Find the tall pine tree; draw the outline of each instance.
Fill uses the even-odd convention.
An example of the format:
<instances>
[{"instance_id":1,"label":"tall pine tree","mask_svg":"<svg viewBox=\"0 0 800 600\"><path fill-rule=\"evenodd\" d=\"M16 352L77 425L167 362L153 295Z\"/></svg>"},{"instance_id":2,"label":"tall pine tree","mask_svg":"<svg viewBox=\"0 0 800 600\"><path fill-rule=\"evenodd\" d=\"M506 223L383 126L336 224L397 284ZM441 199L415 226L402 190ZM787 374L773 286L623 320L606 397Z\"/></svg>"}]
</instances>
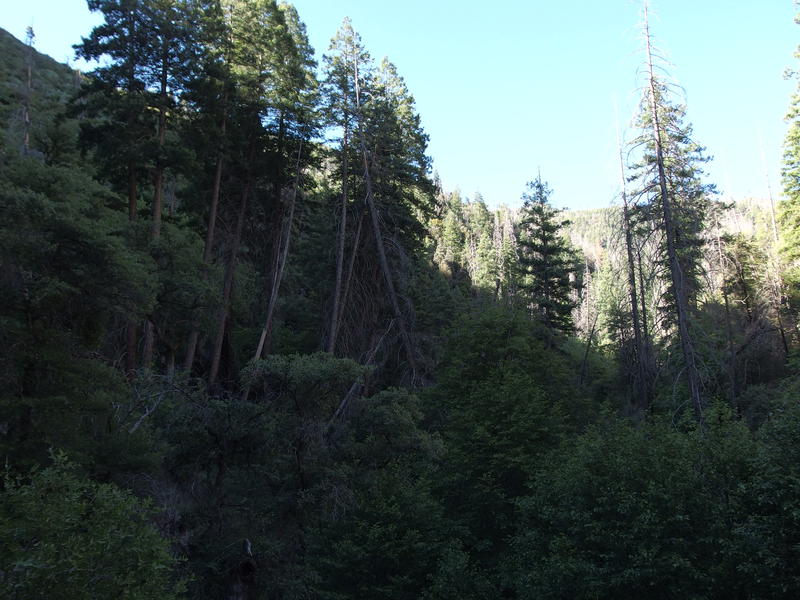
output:
<instances>
[{"instance_id":1,"label":"tall pine tree","mask_svg":"<svg viewBox=\"0 0 800 600\"><path fill-rule=\"evenodd\" d=\"M575 305L571 297L573 286L570 280L574 278L574 263L569 245L560 232L569 222L560 218L561 211L551 205L549 199L551 190L539 175L536 180L528 183L528 191L522 195L524 202L521 213L520 234L518 242L521 268L524 276L522 287L525 299L529 307L551 331L571 332L574 328L571 312Z\"/></svg>"}]
</instances>

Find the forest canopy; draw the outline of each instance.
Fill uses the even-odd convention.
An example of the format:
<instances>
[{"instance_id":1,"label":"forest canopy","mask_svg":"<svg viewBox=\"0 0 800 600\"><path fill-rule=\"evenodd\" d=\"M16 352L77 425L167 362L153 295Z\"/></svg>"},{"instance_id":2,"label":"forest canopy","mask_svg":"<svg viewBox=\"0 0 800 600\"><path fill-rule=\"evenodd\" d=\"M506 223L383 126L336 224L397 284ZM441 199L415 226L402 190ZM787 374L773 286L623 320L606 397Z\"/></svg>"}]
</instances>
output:
<instances>
[{"instance_id":1,"label":"forest canopy","mask_svg":"<svg viewBox=\"0 0 800 600\"><path fill-rule=\"evenodd\" d=\"M782 198L722 200L703 170L710 154L693 135L690 107L663 73L645 20L641 99L625 145L618 148L620 194L613 207L569 212L553 206L547 173L536 173L517 199L498 207L441 187L412 91L390 59L375 60L348 18L318 55L294 6L273 0L88 0L103 21L75 45L77 55L98 63L83 74L38 53L32 31L24 43L0 29L0 457L0 595L6 598L475 598L796 598L800 592L800 120L800 92L789 100Z\"/></svg>"}]
</instances>

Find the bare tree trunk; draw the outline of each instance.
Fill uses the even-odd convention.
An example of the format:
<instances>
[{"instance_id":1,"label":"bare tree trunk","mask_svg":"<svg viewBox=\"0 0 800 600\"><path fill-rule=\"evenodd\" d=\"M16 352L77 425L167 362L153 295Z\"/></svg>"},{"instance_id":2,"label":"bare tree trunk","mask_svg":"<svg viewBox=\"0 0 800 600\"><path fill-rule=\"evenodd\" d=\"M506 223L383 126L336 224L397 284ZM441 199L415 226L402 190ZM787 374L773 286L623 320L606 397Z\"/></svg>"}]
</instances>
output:
<instances>
[{"instance_id":1,"label":"bare tree trunk","mask_svg":"<svg viewBox=\"0 0 800 600\"><path fill-rule=\"evenodd\" d=\"M325 351L334 354L338 332L340 298L342 293L342 283L345 246L348 193L348 139L349 133L347 112L345 110L343 146L343 168L341 214L339 226L337 254L336 277L328 338Z\"/></svg>"},{"instance_id":2,"label":"bare tree trunk","mask_svg":"<svg viewBox=\"0 0 800 600\"><path fill-rule=\"evenodd\" d=\"M777 260L777 250L779 242L779 237L778 228L775 210L775 205L767 169L764 166L764 171L770 206L771 226L773 237L773 246L770 253L769 277L770 279L771 302L775 311L782 344L786 357L788 357L789 350L785 328L781 314L781 310L783 295L781 290L782 286L782 280L779 269L776 268ZM761 150L762 164L765 164L763 146Z\"/></svg>"},{"instance_id":3,"label":"bare tree trunk","mask_svg":"<svg viewBox=\"0 0 800 600\"><path fill-rule=\"evenodd\" d=\"M631 227L626 185L622 147L621 142L618 138L623 215L623 224L625 237L628 283L634 334L637 379L636 394L640 410L646 410L649 404L649 375L647 365L647 352L644 345L638 303L636 281L635 264L633 254L633 238Z\"/></svg>"},{"instance_id":4,"label":"bare tree trunk","mask_svg":"<svg viewBox=\"0 0 800 600\"><path fill-rule=\"evenodd\" d=\"M356 109L358 113L358 118L361 152L363 157L364 175L366 187L366 200L369 207L372 227L381 267L393 313L397 321L403 346L412 371L412 378L416 376L416 362L410 337L405 324L405 319L400 308L394 285L392 274L386 254L384 242L380 226L379 212L375 203L371 176L370 172L368 154L360 108L358 73L358 66L357 61L354 65L354 74L356 97Z\"/></svg>"},{"instance_id":5,"label":"bare tree trunk","mask_svg":"<svg viewBox=\"0 0 800 600\"><path fill-rule=\"evenodd\" d=\"M220 134L220 146L218 150L212 190L209 216L203 252L203 262L206 266L211 263L218 210L225 151L223 145L226 133L227 117L227 90L223 97L223 113ZM199 336L199 328L195 323L189 337L183 368L187 373L191 373L196 353Z\"/></svg>"},{"instance_id":6,"label":"bare tree trunk","mask_svg":"<svg viewBox=\"0 0 800 600\"><path fill-rule=\"evenodd\" d=\"M278 298L284 270L288 257L297 194L301 172L301 155L303 143L301 141L297 156L296 173L287 215L281 228L279 244L277 251L276 262L273 272L270 294L265 321L254 356L254 360L260 360L265 347L270 347L270 338L273 326L274 314ZM245 401L249 398L250 386L246 385L241 399Z\"/></svg>"},{"instance_id":7,"label":"bare tree trunk","mask_svg":"<svg viewBox=\"0 0 800 600\"><path fill-rule=\"evenodd\" d=\"M271 290L265 323L255 356L256 360L260 359L265 345L269 347L269 339L272 329L274 317L274 312L276 307L283 275L288 256L298 189L301 173L301 157L303 143L301 141L297 156L295 178L287 216L282 227L278 258L273 274Z\"/></svg>"},{"instance_id":8,"label":"bare tree trunk","mask_svg":"<svg viewBox=\"0 0 800 600\"><path fill-rule=\"evenodd\" d=\"M144 340L142 354L142 364L143 368L150 368L152 364L152 360L154 351L155 333L155 328L152 321L149 317L144 324Z\"/></svg>"},{"instance_id":9,"label":"bare tree trunk","mask_svg":"<svg viewBox=\"0 0 800 600\"><path fill-rule=\"evenodd\" d=\"M165 168L163 162L162 153L165 142L167 125L166 115L168 95L168 58L166 51L168 42L164 41L164 54L162 55L159 96L160 100L158 126L158 141L155 173L154 174L154 192L152 206L152 222L151 239L156 242L160 237L163 207L164 174ZM148 368L152 365L155 339L155 328L152 320L148 319L145 323L145 336L142 359L143 367Z\"/></svg>"},{"instance_id":10,"label":"bare tree trunk","mask_svg":"<svg viewBox=\"0 0 800 600\"><path fill-rule=\"evenodd\" d=\"M157 148L156 165L154 176L154 191L152 207L152 239L157 240L160 236L162 219L163 203L164 174L165 168L162 154L165 143L167 124L168 83L169 65L169 44L171 40L162 40L161 67L159 81L159 95Z\"/></svg>"},{"instance_id":11,"label":"bare tree trunk","mask_svg":"<svg viewBox=\"0 0 800 600\"><path fill-rule=\"evenodd\" d=\"M210 263L213 246L218 209L224 158L222 150L220 150L218 155L212 191L209 219L203 254L203 262L207 264ZM224 125L223 127L223 135L224 133Z\"/></svg>"},{"instance_id":12,"label":"bare tree trunk","mask_svg":"<svg viewBox=\"0 0 800 600\"><path fill-rule=\"evenodd\" d=\"M579 383L582 384L584 380L589 355L592 342L595 334L597 321L598 321L598 314L595 314L587 340L579 374Z\"/></svg>"},{"instance_id":13,"label":"bare tree trunk","mask_svg":"<svg viewBox=\"0 0 800 600\"><path fill-rule=\"evenodd\" d=\"M136 168L133 160L129 159L127 164L128 184L128 211L129 221L135 221L137 218L137 198L138 194L137 185Z\"/></svg>"},{"instance_id":14,"label":"bare tree trunk","mask_svg":"<svg viewBox=\"0 0 800 600\"><path fill-rule=\"evenodd\" d=\"M361 242L361 237L363 229L363 224L366 213L366 209L364 209L359 217L357 226L353 241L353 245L348 263L347 274L341 294L341 299L338 312L336 316L337 321L336 324L337 336L340 331L344 315L344 311L349 299L354 273L355 263L358 253L358 249Z\"/></svg>"},{"instance_id":15,"label":"bare tree trunk","mask_svg":"<svg viewBox=\"0 0 800 600\"><path fill-rule=\"evenodd\" d=\"M34 33L32 27L28 26L26 33L26 85L23 109L23 122L24 132L22 153L27 156L30 146L31 112L32 80L32 76L34 53L33 45Z\"/></svg>"},{"instance_id":16,"label":"bare tree trunk","mask_svg":"<svg viewBox=\"0 0 800 600\"><path fill-rule=\"evenodd\" d=\"M696 356L689 329L688 300L684 277L675 246L675 225L673 219L671 202L668 190L664 162L661 129L656 96L656 87L653 66L649 26L647 18L647 5L645 2L645 27L649 77L650 106L654 141L656 150L656 161L658 172L659 190L666 233L667 253L676 305L676 313L678 324L678 331L685 363L690 395L698 421L703 422L703 410L699 376L696 363Z\"/></svg>"},{"instance_id":17,"label":"bare tree trunk","mask_svg":"<svg viewBox=\"0 0 800 600\"><path fill-rule=\"evenodd\" d=\"M217 323L217 329L208 379L209 388L215 384L218 374L220 365L223 343L229 315L238 254L247 206L252 184L248 176L248 180L243 189L233 239L231 244L230 253L226 266L223 289L223 295Z\"/></svg>"},{"instance_id":18,"label":"bare tree trunk","mask_svg":"<svg viewBox=\"0 0 800 600\"><path fill-rule=\"evenodd\" d=\"M126 374L129 379L133 378L137 367L137 358L138 340L137 323L134 319L128 318L126 325ZM128 189L128 214L130 223L137 220L137 200L138 196L136 164L133 158L129 157L127 161ZM127 83L127 93L129 97L135 93L135 85L136 77L135 72L136 56L132 45L129 45L128 54L128 70L126 75ZM126 14L128 29L132 35L136 28L135 10L128 10ZM134 116L130 111L127 115L127 122L128 132L133 131Z\"/></svg>"},{"instance_id":19,"label":"bare tree trunk","mask_svg":"<svg viewBox=\"0 0 800 600\"><path fill-rule=\"evenodd\" d=\"M126 325L126 353L125 366L126 374L130 379L135 372L137 367L137 348L138 344L137 325L136 320L128 318ZM128 209L129 221L132 222L137 219L137 182L135 166L132 160L129 160L127 165L128 175Z\"/></svg>"},{"instance_id":20,"label":"bare tree trunk","mask_svg":"<svg viewBox=\"0 0 800 600\"><path fill-rule=\"evenodd\" d=\"M639 299L641 311L640 315L643 341L648 347L650 343L650 331L649 327L647 305L645 292L646 288L645 287L644 268L642 264L641 248L637 252L636 260L639 286Z\"/></svg>"},{"instance_id":21,"label":"bare tree trunk","mask_svg":"<svg viewBox=\"0 0 800 600\"><path fill-rule=\"evenodd\" d=\"M162 105L159 110L158 154L157 163L154 175L154 192L152 208L152 239L157 240L160 236L162 219L163 205L164 174L165 168L162 159L160 155L165 142L166 132L166 108L163 104L166 100L166 90L162 101Z\"/></svg>"},{"instance_id":22,"label":"bare tree trunk","mask_svg":"<svg viewBox=\"0 0 800 600\"><path fill-rule=\"evenodd\" d=\"M733 335L728 294L725 282L725 263L724 256L721 245L721 239L717 231L718 260L720 273L722 277L721 288L724 304L726 324L726 332L728 352L729 399L733 407L736 397L736 376L735 369L736 353L734 348Z\"/></svg>"},{"instance_id":23,"label":"bare tree trunk","mask_svg":"<svg viewBox=\"0 0 800 600\"><path fill-rule=\"evenodd\" d=\"M493 258L495 266L495 286L492 298L498 303L504 290L502 283L502 232L499 218L499 214L496 210L493 215L493 229L492 234Z\"/></svg>"},{"instance_id":24,"label":"bare tree trunk","mask_svg":"<svg viewBox=\"0 0 800 600\"><path fill-rule=\"evenodd\" d=\"M771 223L771 230L772 230L774 246L777 248L779 240L774 200L768 172L764 154L763 142L760 138L760 152L763 169L770 207Z\"/></svg>"},{"instance_id":25,"label":"bare tree trunk","mask_svg":"<svg viewBox=\"0 0 800 600\"><path fill-rule=\"evenodd\" d=\"M772 272L770 275L771 282L770 284L772 300L778 324L779 331L786 359L789 355L789 347L785 327L781 313L782 306L784 298L782 290L782 283L780 274L776 272L773 265Z\"/></svg>"},{"instance_id":26,"label":"bare tree trunk","mask_svg":"<svg viewBox=\"0 0 800 600\"><path fill-rule=\"evenodd\" d=\"M137 329L137 323L132 319L128 319L126 323L126 351L125 366L126 374L129 379L132 378L136 370L136 358L138 342Z\"/></svg>"}]
</instances>

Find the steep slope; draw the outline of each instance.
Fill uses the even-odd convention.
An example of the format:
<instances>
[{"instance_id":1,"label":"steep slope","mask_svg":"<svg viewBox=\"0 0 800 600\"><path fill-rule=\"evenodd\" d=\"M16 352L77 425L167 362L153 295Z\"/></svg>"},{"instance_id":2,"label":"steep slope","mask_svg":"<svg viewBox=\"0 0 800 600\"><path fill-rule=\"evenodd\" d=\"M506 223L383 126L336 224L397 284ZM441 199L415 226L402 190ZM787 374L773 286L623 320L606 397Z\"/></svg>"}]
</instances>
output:
<instances>
[{"instance_id":1,"label":"steep slope","mask_svg":"<svg viewBox=\"0 0 800 600\"><path fill-rule=\"evenodd\" d=\"M27 71L29 48L8 32L0 28L0 128L3 146L12 147L21 147L24 134L24 105L28 93ZM34 49L32 53L30 101L31 133L32 140L50 123L55 115L62 111L67 100L79 86L80 74L46 55L39 53Z\"/></svg>"}]
</instances>

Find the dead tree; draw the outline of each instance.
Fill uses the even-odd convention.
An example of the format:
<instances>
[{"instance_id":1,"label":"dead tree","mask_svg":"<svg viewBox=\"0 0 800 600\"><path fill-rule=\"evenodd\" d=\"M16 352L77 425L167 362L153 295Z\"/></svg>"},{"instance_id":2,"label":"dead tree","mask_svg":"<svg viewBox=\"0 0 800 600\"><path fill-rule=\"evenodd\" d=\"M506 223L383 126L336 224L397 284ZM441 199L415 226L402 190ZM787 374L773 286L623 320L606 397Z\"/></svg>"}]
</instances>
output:
<instances>
[{"instance_id":1,"label":"dead tree","mask_svg":"<svg viewBox=\"0 0 800 600\"><path fill-rule=\"evenodd\" d=\"M348 168L348 149L349 125L348 113L345 108L344 115L344 130L342 146L343 164L341 211L337 244L336 265L336 275L329 331L326 347L326 351L332 354L335 350L339 324L340 308L340 301L342 301L343 270L344 260L348 202L348 181L349 177Z\"/></svg>"},{"instance_id":2,"label":"dead tree","mask_svg":"<svg viewBox=\"0 0 800 600\"><path fill-rule=\"evenodd\" d=\"M640 410L646 410L649 404L651 379L649 365L649 342L644 335L642 325L637 294L636 273L636 264L634 260L633 245L633 234L631 226L631 218L627 193L622 146L621 142L618 138L621 189L623 226L625 238L626 262L631 313L634 335L636 370L636 379L635 392ZM642 288L640 293L645 294Z\"/></svg>"},{"instance_id":3,"label":"dead tree","mask_svg":"<svg viewBox=\"0 0 800 600\"><path fill-rule=\"evenodd\" d=\"M672 203L666 174L662 135L652 55L647 6L645 1L645 32L647 56L648 78L650 113L657 171L658 191L663 217L668 261L678 326L678 330L685 367L690 396L697 417L702 423L703 413L701 386L696 355L689 327L689 314L687 286L684 273L678 258L675 240L676 234Z\"/></svg>"}]
</instances>

